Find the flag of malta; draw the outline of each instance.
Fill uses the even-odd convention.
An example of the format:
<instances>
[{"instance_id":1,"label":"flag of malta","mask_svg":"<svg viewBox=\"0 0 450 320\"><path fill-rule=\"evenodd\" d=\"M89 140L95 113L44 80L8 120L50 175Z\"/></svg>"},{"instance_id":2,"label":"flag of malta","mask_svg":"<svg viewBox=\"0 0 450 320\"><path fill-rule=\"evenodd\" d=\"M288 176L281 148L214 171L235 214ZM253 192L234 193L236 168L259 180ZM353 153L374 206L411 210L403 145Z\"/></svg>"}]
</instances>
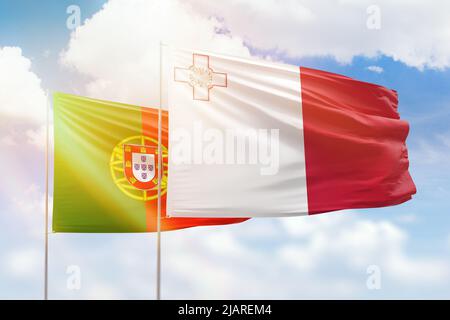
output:
<instances>
[{"instance_id":1,"label":"flag of malta","mask_svg":"<svg viewBox=\"0 0 450 320\"><path fill-rule=\"evenodd\" d=\"M169 163L167 215L175 217L268 217L306 215L344 209L378 207L395 205L409 200L416 191L408 170L409 163L405 142L409 129L408 123L400 119L397 108L398 102L397 92L381 86L355 80L344 76L306 68L215 54L172 49L168 55L170 74L167 80L167 102L169 109Z\"/></svg>"}]
</instances>

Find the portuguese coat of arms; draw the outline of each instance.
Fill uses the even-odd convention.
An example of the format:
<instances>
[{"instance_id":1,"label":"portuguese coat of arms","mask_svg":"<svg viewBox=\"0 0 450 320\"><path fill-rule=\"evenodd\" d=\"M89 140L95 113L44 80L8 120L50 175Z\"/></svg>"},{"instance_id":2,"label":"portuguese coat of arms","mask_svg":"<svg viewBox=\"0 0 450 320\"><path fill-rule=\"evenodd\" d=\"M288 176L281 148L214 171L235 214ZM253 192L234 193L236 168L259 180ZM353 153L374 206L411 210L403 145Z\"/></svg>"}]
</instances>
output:
<instances>
[{"instance_id":1,"label":"portuguese coat of arms","mask_svg":"<svg viewBox=\"0 0 450 320\"><path fill-rule=\"evenodd\" d=\"M123 145L124 151L124 174L131 185L138 189L147 190L154 188L157 184L157 170L158 158L156 153L158 148L152 146L130 145L126 144Z\"/></svg>"}]
</instances>

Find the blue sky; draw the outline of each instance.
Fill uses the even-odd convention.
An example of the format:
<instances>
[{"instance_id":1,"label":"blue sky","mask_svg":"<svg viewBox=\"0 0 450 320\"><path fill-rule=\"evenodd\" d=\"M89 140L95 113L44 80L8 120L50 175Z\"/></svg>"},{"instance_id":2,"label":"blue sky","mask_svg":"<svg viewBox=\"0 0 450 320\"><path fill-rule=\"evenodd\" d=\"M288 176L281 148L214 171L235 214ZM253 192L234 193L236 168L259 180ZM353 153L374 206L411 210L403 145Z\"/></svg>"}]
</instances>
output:
<instances>
[{"instance_id":1,"label":"blue sky","mask_svg":"<svg viewBox=\"0 0 450 320\"><path fill-rule=\"evenodd\" d=\"M295 8L304 13L306 22L311 12L319 17L308 24L289 18L279 21L276 11L268 20L269 11L255 11L255 24L260 19L277 22L264 37L254 33L247 25L230 16L240 8L209 7L207 1L194 0L189 8L175 4L157 18L154 14L158 7L138 0L127 6L119 0L107 8L101 9L105 1L16 1L0 0L0 47L20 47L22 56L32 62L29 71L39 78L42 91L63 91L134 103L145 100L145 90L131 80L128 88L122 78L141 68L134 60L126 69L128 52L122 46L147 50L142 42L156 42L160 19L187 18L198 13L203 20L191 23L185 31L163 32L162 36L176 42L179 32L198 34L198 45L209 42L214 50L218 23L226 30L225 49L237 54L249 52L290 63L339 73L364 81L380 84L398 91L400 116L410 122L411 130L407 141L411 165L410 170L418 190L413 200L396 207L361 210L343 214L350 218L341 218L338 212L318 218L254 220L238 226L195 229L165 235L163 296L179 298L237 297L282 298L335 297L352 298L450 298L450 279L446 270L450 265L450 220L448 200L450 195L450 173L448 169L450 158L450 71L446 62L447 48L440 48L443 39L433 38L424 45L409 32L407 24L374 36L374 41L369 45L356 30L348 33L349 42L334 46L326 41L307 50L296 44L290 46L277 38L295 39L293 25L312 33L317 37L332 38L332 28L345 28L335 23L352 18L357 6L332 4L339 13L353 12L325 24L327 12L314 7ZM130 298L151 298L153 294L154 254L154 235L51 235L51 298L88 298L107 297ZM17 188L26 192L33 203L29 209L5 188L0 190L0 297L5 298L41 298L42 236L39 232L42 221L40 214L43 185L43 150L38 146L28 146L28 152L12 144L5 144L2 151L6 165L24 157L35 157L33 169L23 185L17 180ZM300 263L297 270L292 260L300 251L306 257L316 257L310 242L317 234L332 238L329 225L358 233L359 227L367 225L374 231L373 246L349 249L362 256L369 252L362 264L356 263L348 268L345 247L324 248L316 254L330 254L327 258L320 256L312 269ZM4 119L12 119L0 134L22 141L19 132L38 132L42 122L31 120L22 121L22 117L6 112ZM365 288L366 262L380 265L386 272L381 290L371 291ZM70 264L82 265L84 288L79 291L67 291L64 286L66 278L65 268ZM66 27L66 8L74 3L81 8L82 26L77 39ZM380 8L387 14L386 23L389 27L389 13L400 15L416 10L428 13L434 10L427 2L403 11L400 7L380 1ZM137 6L136 14L144 8L149 10L149 19L139 16L135 21L127 20L133 12L132 5ZM220 285L232 273L245 287L242 291L235 285ZM134 27L142 22L142 28L129 35L136 42L126 38L119 31ZM204 268L204 279L184 270L183 264L188 268ZM282 257L270 266L258 267L258 260ZM223 249L223 255L212 253L204 238ZM301 273L312 280L300 291L291 283L304 283ZM399 48L384 40L391 34L401 41ZM385 257L378 249L390 250L392 240L393 254L403 258ZM275 279L274 274L285 272L287 267L294 274ZM369 66L382 67L382 73L370 71ZM421 275L416 269L432 274L436 271L436 277ZM86 23L86 19L101 11L101 15ZM281 27L283 23L290 27L291 34ZM259 289L258 295L247 288L252 287ZM436 52L426 53L429 47L435 47ZM362 48L351 47L360 40ZM362 4L361 17L365 18L365 8ZM220 18L218 22L210 22L211 17ZM19 264L28 264L20 272ZM267 241L265 234L270 234L272 241ZM155 16L154 26L148 21ZM405 279L399 266L404 266ZM18 260L9 265L8 259ZM346 234L336 234L344 239ZM181 255L179 248L187 251ZM24 254L14 256L17 251Z\"/></svg>"},{"instance_id":2,"label":"blue sky","mask_svg":"<svg viewBox=\"0 0 450 320\"><path fill-rule=\"evenodd\" d=\"M17 46L22 48L24 56L34 60L33 69L36 73L47 73L51 72L52 77L41 77L44 86L51 88L61 86L61 83L67 83L65 77L59 74L59 68L57 62L57 56L61 50L67 43L70 37L71 30L65 27L68 16L65 12L70 5L77 5L83 8L81 14L81 20L89 18L94 13L100 9L105 1L90 0L82 1L46 1L38 2L30 0L16 1L5 0L0 2L0 16L1 22L0 37L2 46ZM49 51L50 57L45 56L46 51Z\"/></svg>"}]
</instances>

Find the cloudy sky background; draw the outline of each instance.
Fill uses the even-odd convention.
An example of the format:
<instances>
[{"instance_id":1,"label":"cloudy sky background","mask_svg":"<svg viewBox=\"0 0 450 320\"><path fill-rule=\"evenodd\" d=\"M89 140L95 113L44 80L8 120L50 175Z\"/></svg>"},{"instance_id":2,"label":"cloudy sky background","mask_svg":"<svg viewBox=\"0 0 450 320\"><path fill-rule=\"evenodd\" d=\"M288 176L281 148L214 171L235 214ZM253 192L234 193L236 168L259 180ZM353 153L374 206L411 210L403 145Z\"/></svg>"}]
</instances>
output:
<instances>
[{"instance_id":1,"label":"cloudy sky background","mask_svg":"<svg viewBox=\"0 0 450 320\"><path fill-rule=\"evenodd\" d=\"M450 29L448 1L366 1L362 0L318 1L236 0L217 2L202 0L180 1L117 0L27 1L0 0L0 203L0 298L41 299L43 294L44 172L45 115L48 91L60 91L103 99L155 107L158 100L159 40L182 47L193 47L241 56L251 56L331 71L394 88L399 92L401 116L412 124L408 144L412 174L419 192L411 202L395 207L326 214L315 217L256 219L234 226L196 228L163 234L163 298L369 298L450 298L450 173L448 169L450 160ZM155 290L155 236L149 234L94 235L90 234L50 234L50 299L122 298L153 299ZM67 286L69 266L78 266L81 271L81 290L70 290ZM366 286L372 265L379 269L382 287L373 291ZM81 9L81 25L75 29L69 28L74 21L66 9L75 4ZM380 12L380 28L374 28L374 18Z\"/></svg>"}]
</instances>

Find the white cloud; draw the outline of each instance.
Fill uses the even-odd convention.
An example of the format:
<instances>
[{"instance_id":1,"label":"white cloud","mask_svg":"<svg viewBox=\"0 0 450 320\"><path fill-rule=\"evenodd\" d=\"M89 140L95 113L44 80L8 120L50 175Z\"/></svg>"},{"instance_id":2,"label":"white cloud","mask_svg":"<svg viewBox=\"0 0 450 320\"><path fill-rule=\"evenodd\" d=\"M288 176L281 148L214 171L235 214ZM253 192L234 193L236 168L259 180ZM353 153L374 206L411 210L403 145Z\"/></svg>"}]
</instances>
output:
<instances>
[{"instance_id":1,"label":"white cloud","mask_svg":"<svg viewBox=\"0 0 450 320\"><path fill-rule=\"evenodd\" d=\"M50 297L58 299L154 299L155 261L155 234L50 234ZM76 266L79 270L80 290L71 290L67 285L68 280L73 274L67 273L68 266Z\"/></svg>"},{"instance_id":2,"label":"white cloud","mask_svg":"<svg viewBox=\"0 0 450 320\"><path fill-rule=\"evenodd\" d=\"M105 6L83 25L75 30L66 49L61 55L61 63L67 67L71 68L82 74L86 75L91 79L86 86L87 95L94 97L143 105L157 105L159 100L159 41L182 47L195 47L244 56L248 56L249 52L240 38L225 34L215 32L223 26L214 18L206 17L197 13L193 8L181 1L115 0L110 0Z\"/></svg>"},{"instance_id":3,"label":"white cloud","mask_svg":"<svg viewBox=\"0 0 450 320\"><path fill-rule=\"evenodd\" d=\"M23 190L19 197L14 197L12 200L19 212L29 215L31 215L37 212L43 212L44 208L44 196L39 187L35 184L31 184L24 190Z\"/></svg>"},{"instance_id":4,"label":"white cloud","mask_svg":"<svg viewBox=\"0 0 450 320\"><path fill-rule=\"evenodd\" d=\"M42 53L42 55L44 58L48 58L50 57L52 53L51 50L47 49Z\"/></svg>"},{"instance_id":5,"label":"white cloud","mask_svg":"<svg viewBox=\"0 0 450 320\"><path fill-rule=\"evenodd\" d=\"M42 281L44 218L44 198L42 190L43 180L42 130L44 126L46 113L47 97L41 86L41 81L36 74L32 72L31 60L23 56L20 47L2 47L0 51L0 131L1 141L0 174L3 182L0 187L0 296L7 298L25 298L36 297L36 293L41 291ZM30 243L39 245L30 247Z\"/></svg>"},{"instance_id":6,"label":"white cloud","mask_svg":"<svg viewBox=\"0 0 450 320\"><path fill-rule=\"evenodd\" d=\"M0 114L2 117L1 125L7 118L13 117L36 123L43 123L45 120L45 111L47 100L46 95L41 86L41 81L31 70L31 61L22 55L21 49L17 47L0 47Z\"/></svg>"},{"instance_id":7,"label":"white cloud","mask_svg":"<svg viewBox=\"0 0 450 320\"><path fill-rule=\"evenodd\" d=\"M349 213L336 213L321 216L281 219L256 219L237 225L199 228L163 233L162 270L162 293L164 299L247 299L352 298L371 298L372 292L366 286L368 265L380 266L382 281L382 294L394 298L402 297L406 289L414 298L421 298L421 289L440 290L449 286L449 259L408 254L408 237L404 230L388 221L375 221ZM57 234L50 237L50 294L51 298L88 299L150 299L154 298L155 272L155 235L135 234L107 235L73 235ZM8 256L8 261L2 258L9 273L14 271L17 277L26 277L32 272L40 272L41 257L28 250L18 250L20 254ZM68 265L78 265L81 271L81 290L72 292L66 287L67 277L66 270Z\"/></svg>"},{"instance_id":8,"label":"white cloud","mask_svg":"<svg viewBox=\"0 0 450 320\"><path fill-rule=\"evenodd\" d=\"M408 238L406 232L390 221L373 221L335 214L335 215L313 217L300 223L297 219L286 219L282 222L293 237L301 240L305 240L307 244L288 246L292 253L297 246L297 251L306 255L304 259L310 263L315 262L310 268L316 268L325 262L327 257L335 257L342 263L348 264L348 267L356 271L376 262L382 269L383 273L394 281L412 285L428 283L427 285L438 284L449 279L450 260L422 257L411 257L407 254L406 247Z\"/></svg>"},{"instance_id":9,"label":"white cloud","mask_svg":"<svg viewBox=\"0 0 450 320\"><path fill-rule=\"evenodd\" d=\"M9 215L11 221L16 221L16 225L21 225L22 230L26 230L28 235L34 236L34 238L39 239L43 237L44 229L45 199L45 194L37 184L27 182L24 180L20 180L16 182L20 191L18 193L15 188L9 192L11 199L11 203ZM49 210L51 210L52 198L49 196ZM49 217L51 215L50 211Z\"/></svg>"},{"instance_id":10,"label":"white cloud","mask_svg":"<svg viewBox=\"0 0 450 320\"><path fill-rule=\"evenodd\" d=\"M207 230L202 228L164 234L163 277L165 298L236 298L240 299L267 298L353 298L370 297L370 290L366 288L367 267L374 264L380 267L383 284L390 288L388 295L400 297L405 287L411 289L445 287L449 282L450 260L442 258L412 255L408 253L408 234L390 221L374 221L356 216L351 213L336 213L319 216L292 218L253 220L240 225L216 228ZM256 230L273 229L267 237Z\"/></svg>"},{"instance_id":11,"label":"white cloud","mask_svg":"<svg viewBox=\"0 0 450 320\"><path fill-rule=\"evenodd\" d=\"M10 252L2 258L2 262L4 271L9 275L16 278L29 278L36 277L40 271L41 273L43 269L39 267L43 257L38 249L34 248L21 248Z\"/></svg>"},{"instance_id":12,"label":"white cloud","mask_svg":"<svg viewBox=\"0 0 450 320\"><path fill-rule=\"evenodd\" d=\"M379 66L371 65L372 66L368 66L367 69L368 70L379 74L384 72L384 69L383 68Z\"/></svg>"},{"instance_id":13,"label":"white cloud","mask_svg":"<svg viewBox=\"0 0 450 320\"><path fill-rule=\"evenodd\" d=\"M47 136L46 133L46 126L44 125L36 129L29 129L26 131L27 141L30 144L36 146L41 149L43 150L45 149ZM51 140L49 136L49 143L51 143ZM51 136L50 133L49 131L49 135Z\"/></svg>"},{"instance_id":14,"label":"white cloud","mask_svg":"<svg viewBox=\"0 0 450 320\"><path fill-rule=\"evenodd\" d=\"M225 26L233 35L242 37L254 47L264 50L271 49L282 52L292 57L315 56L331 56L341 62L348 62L357 55L372 57L382 54L411 66L421 69L425 67L440 69L450 67L450 26L448 21L449 1L441 0L432 2L420 0L406 1L407 0L394 1L384 0L376 1L380 14L380 29L367 29L367 19L372 17L373 11L367 9L375 3L371 0L314 1L304 0L300 1L254 0L237 0L223 1L191 0L196 9L204 14L223 18Z\"/></svg>"},{"instance_id":15,"label":"white cloud","mask_svg":"<svg viewBox=\"0 0 450 320\"><path fill-rule=\"evenodd\" d=\"M0 51L0 131L2 151L0 162L0 175L5 183L0 186L0 195L7 199L9 203L2 203L3 207L10 206L9 209L14 210L14 216L21 214L26 217L25 222L32 224L36 222L36 214L42 216L43 195L39 186L43 184L43 163L44 157L42 150L45 143L45 124L47 101L46 95L41 86L41 79L31 71L31 61L22 55L22 50L18 47L2 47Z\"/></svg>"},{"instance_id":16,"label":"white cloud","mask_svg":"<svg viewBox=\"0 0 450 320\"><path fill-rule=\"evenodd\" d=\"M412 147L411 154L413 157L415 162L419 164L432 165L446 165L450 160L450 132L444 132L442 133L434 134L428 137L427 139L423 138L419 138L417 145Z\"/></svg>"},{"instance_id":17,"label":"white cloud","mask_svg":"<svg viewBox=\"0 0 450 320\"><path fill-rule=\"evenodd\" d=\"M5 134L7 135L3 135L3 136L0 140L0 146L15 146L17 144L13 135L9 134Z\"/></svg>"}]
</instances>

